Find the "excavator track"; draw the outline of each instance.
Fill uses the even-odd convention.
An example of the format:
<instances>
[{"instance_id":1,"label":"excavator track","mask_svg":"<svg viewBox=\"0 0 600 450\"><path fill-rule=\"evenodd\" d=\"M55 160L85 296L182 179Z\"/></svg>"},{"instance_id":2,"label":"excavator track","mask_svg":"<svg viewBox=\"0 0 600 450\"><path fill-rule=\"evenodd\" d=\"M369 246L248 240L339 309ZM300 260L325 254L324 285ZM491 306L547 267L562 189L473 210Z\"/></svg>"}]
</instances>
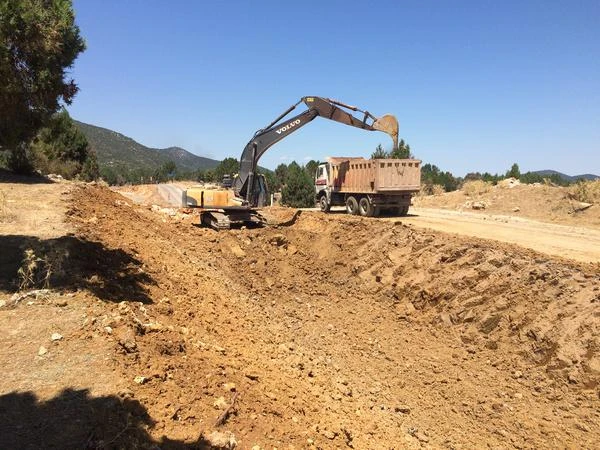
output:
<instances>
[{"instance_id":1,"label":"excavator track","mask_svg":"<svg viewBox=\"0 0 600 450\"><path fill-rule=\"evenodd\" d=\"M251 208L235 207L230 208L203 210L200 214L200 220L201 224L208 226L218 231L221 230L229 230L232 225L247 226L263 226L267 224L266 219L257 211Z\"/></svg>"},{"instance_id":2,"label":"excavator track","mask_svg":"<svg viewBox=\"0 0 600 450\"><path fill-rule=\"evenodd\" d=\"M202 224L210 227L216 230L229 230L231 227L231 222L226 214L216 211L203 211L200 218Z\"/></svg>"}]
</instances>

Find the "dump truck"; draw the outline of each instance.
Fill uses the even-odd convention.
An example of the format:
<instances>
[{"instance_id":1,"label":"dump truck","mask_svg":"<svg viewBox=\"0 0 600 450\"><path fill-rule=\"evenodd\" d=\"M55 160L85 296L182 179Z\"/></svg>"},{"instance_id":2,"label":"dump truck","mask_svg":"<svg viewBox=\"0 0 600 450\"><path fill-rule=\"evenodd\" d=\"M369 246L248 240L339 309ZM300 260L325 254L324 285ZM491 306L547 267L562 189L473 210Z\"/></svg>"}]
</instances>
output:
<instances>
[{"instance_id":1,"label":"dump truck","mask_svg":"<svg viewBox=\"0 0 600 450\"><path fill-rule=\"evenodd\" d=\"M317 204L323 212L328 212L332 206L344 206L349 214L368 216L378 216L381 212L386 211L396 215L404 216L408 214L412 196L420 190L421 161L416 159L369 159L350 157L329 157L326 163L320 164L317 168L315 176L315 191Z\"/></svg>"}]
</instances>

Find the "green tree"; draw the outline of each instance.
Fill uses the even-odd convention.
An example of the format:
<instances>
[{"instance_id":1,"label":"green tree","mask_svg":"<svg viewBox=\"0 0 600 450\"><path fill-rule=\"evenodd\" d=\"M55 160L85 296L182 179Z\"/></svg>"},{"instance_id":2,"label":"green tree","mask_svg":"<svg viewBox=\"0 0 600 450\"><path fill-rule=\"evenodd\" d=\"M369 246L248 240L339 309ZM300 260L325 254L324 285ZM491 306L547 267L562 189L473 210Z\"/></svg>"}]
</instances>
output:
<instances>
[{"instance_id":1,"label":"green tree","mask_svg":"<svg viewBox=\"0 0 600 450\"><path fill-rule=\"evenodd\" d=\"M275 170L275 177L279 186L280 187L281 187L286 184L287 180L288 170L288 166L282 163L277 166Z\"/></svg>"},{"instance_id":2,"label":"green tree","mask_svg":"<svg viewBox=\"0 0 600 450\"><path fill-rule=\"evenodd\" d=\"M221 161L214 171L217 182L221 182L224 176L224 175L228 174L233 178L235 174L239 173L239 162L236 158L228 157Z\"/></svg>"},{"instance_id":3,"label":"green tree","mask_svg":"<svg viewBox=\"0 0 600 450\"><path fill-rule=\"evenodd\" d=\"M32 169L27 152L27 145L40 129L59 108L61 103L70 104L78 90L74 81L67 77L67 70L71 68L76 58L85 48L85 44L79 33L79 29L75 23L71 0L1 0L0 5L0 109L2 116L0 123L0 148L11 151L10 165L15 171L24 172Z\"/></svg>"},{"instance_id":4,"label":"green tree","mask_svg":"<svg viewBox=\"0 0 600 450\"><path fill-rule=\"evenodd\" d=\"M81 174L83 178L89 180L98 178L98 166L95 153L90 148L87 138L76 126L66 110L62 109L59 113L54 114L47 122L30 144L31 160L35 168L44 173L56 173L68 178L73 178ZM85 170L85 174L81 173Z\"/></svg>"},{"instance_id":5,"label":"green tree","mask_svg":"<svg viewBox=\"0 0 600 450\"><path fill-rule=\"evenodd\" d=\"M177 172L177 167L175 163L171 160L164 163L158 168L154 171L153 176L153 181L159 183L164 182L170 179L174 178Z\"/></svg>"},{"instance_id":6,"label":"green tree","mask_svg":"<svg viewBox=\"0 0 600 450\"><path fill-rule=\"evenodd\" d=\"M381 144L378 144L375 150L371 155L371 159L381 159L388 158L389 156L388 152L386 152L383 148Z\"/></svg>"},{"instance_id":7,"label":"green tree","mask_svg":"<svg viewBox=\"0 0 600 450\"><path fill-rule=\"evenodd\" d=\"M297 208L306 207L310 207L315 205L315 200L314 183L303 168L299 166L296 162L292 162L287 169L287 182L282 191L282 203L289 206Z\"/></svg>"},{"instance_id":8,"label":"green tree","mask_svg":"<svg viewBox=\"0 0 600 450\"><path fill-rule=\"evenodd\" d=\"M217 181L214 170L210 169L208 169L204 171L204 176L203 181L208 182L212 182Z\"/></svg>"},{"instance_id":9,"label":"green tree","mask_svg":"<svg viewBox=\"0 0 600 450\"><path fill-rule=\"evenodd\" d=\"M427 163L422 166L421 171L421 180L422 184L427 186L438 185L444 186L445 191L448 192L456 190L461 180L455 177L454 177L452 173L446 171L446 172L441 171L437 166Z\"/></svg>"},{"instance_id":10,"label":"green tree","mask_svg":"<svg viewBox=\"0 0 600 450\"><path fill-rule=\"evenodd\" d=\"M316 171L320 163L319 161L311 160L309 161L308 161L304 167L305 170L308 176L312 179L314 179Z\"/></svg>"},{"instance_id":11,"label":"green tree","mask_svg":"<svg viewBox=\"0 0 600 450\"><path fill-rule=\"evenodd\" d=\"M514 163L511 167L506 173L506 178L510 178L510 177L514 178L519 179L521 175L519 167L517 163Z\"/></svg>"},{"instance_id":12,"label":"green tree","mask_svg":"<svg viewBox=\"0 0 600 450\"><path fill-rule=\"evenodd\" d=\"M401 139L398 145L398 148L392 150L389 155L389 158L400 159L407 159L412 158L411 150L410 149L410 145L406 144L404 140L405 139Z\"/></svg>"},{"instance_id":13,"label":"green tree","mask_svg":"<svg viewBox=\"0 0 600 450\"><path fill-rule=\"evenodd\" d=\"M88 141L84 134L77 129L67 110L63 110L53 115L40 130L29 146L31 155L30 162L43 173L56 173L66 178L73 178L81 172L90 152Z\"/></svg>"},{"instance_id":14,"label":"green tree","mask_svg":"<svg viewBox=\"0 0 600 450\"><path fill-rule=\"evenodd\" d=\"M100 175L103 180L110 185L115 185L117 182L117 174L114 168L113 168L109 166L103 166L100 171Z\"/></svg>"}]
</instances>

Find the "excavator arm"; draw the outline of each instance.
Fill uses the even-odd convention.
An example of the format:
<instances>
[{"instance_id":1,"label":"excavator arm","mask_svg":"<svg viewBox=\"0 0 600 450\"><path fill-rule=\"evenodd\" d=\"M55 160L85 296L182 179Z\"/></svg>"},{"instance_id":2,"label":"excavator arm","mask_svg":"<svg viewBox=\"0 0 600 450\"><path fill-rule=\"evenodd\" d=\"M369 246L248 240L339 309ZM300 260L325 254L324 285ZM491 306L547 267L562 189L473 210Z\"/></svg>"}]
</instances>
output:
<instances>
[{"instance_id":1,"label":"excavator arm","mask_svg":"<svg viewBox=\"0 0 600 450\"><path fill-rule=\"evenodd\" d=\"M394 142L394 148L397 147L398 133L398 122L394 116L388 115L377 118L368 112L355 107L331 99L319 97L303 97L279 116L267 126L257 131L242 153L240 160L240 171L233 184L235 196L243 200L247 206L259 206L258 193L262 188L261 183L256 174L258 162L261 157L270 147L310 122L318 116L352 126L371 131L377 130L385 132L391 136ZM287 116L303 102L309 109L288 119L282 120ZM345 109L363 114L362 120L353 115Z\"/></svg>"}]
</instances>

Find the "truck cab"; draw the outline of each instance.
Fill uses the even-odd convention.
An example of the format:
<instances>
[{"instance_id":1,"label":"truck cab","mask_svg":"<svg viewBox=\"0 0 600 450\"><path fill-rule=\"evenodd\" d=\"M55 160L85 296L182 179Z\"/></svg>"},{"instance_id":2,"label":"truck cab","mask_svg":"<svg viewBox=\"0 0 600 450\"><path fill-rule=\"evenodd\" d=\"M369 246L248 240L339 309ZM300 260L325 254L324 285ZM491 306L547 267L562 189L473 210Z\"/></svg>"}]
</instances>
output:
<instances>
[{"instance_id":1,"label":"truck cab","mask_svg":"<svg viewBox=\"0 0 600 450\"><path fill-rule=\"evenodd\" d=\"M317 167L314 180L315 186L315 193L317 202L321 210L325 212L329 210L331 204L330 199L331 191L329 187L329 163L322 163Z\"/></svg>"}]
</instances>

